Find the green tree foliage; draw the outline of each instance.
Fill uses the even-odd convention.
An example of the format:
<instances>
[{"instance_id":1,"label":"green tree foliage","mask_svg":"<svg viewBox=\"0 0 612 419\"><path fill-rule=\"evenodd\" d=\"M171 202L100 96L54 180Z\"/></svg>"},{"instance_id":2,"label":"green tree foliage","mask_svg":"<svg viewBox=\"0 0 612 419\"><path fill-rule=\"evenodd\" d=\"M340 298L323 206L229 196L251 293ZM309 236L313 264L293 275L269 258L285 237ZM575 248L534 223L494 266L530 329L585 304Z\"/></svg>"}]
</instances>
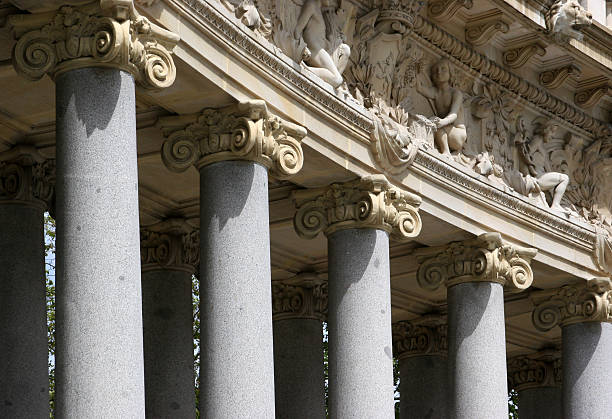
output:
<instances>
[{"instance_id":1,"label":"green tree foliage","mask_svg":"<svg viewBox=\"0 0 612 419\"><path fill-rule=\"evenodd\" d=\"M49 376L49 390L50 412L50 418L54 418L55 408L55 332L56 321L55 316L56 311L55 296L55 254L56 226L55 221L49 214L45 214L44 222L45 242L45 271L46 293L47 328L48 344L48 350L49 356L48 360Z\"/></svg>"},{"instance_id":2,"label":"green tree foliage","mask_svg":"<svg viewBox=\"0 0 612 419\"><path fill-rule=\"evenodd\" d=\"M200 303L199 280L198 274L197 275L192 276L192 294L193 316L193 337L194 359L195 394L196 402L196 419L200 419L199 404L200 378Z\"/></svg>"}]
</instances>

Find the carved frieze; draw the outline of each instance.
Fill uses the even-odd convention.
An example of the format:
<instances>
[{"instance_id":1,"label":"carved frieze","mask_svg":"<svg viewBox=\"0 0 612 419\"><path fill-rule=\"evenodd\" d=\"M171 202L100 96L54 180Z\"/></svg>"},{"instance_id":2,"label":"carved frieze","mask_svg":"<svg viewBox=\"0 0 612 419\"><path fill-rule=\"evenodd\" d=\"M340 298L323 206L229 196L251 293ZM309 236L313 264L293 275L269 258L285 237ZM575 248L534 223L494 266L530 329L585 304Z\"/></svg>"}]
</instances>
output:
<instances>
[{"instance_id":1,"label":"carved frieze","mask_svg":"<svg viewBox=\"0 0 612 419\"><path fill-rule=\"evenodd\" d=\"M492 39L495 34L500 33L508 33L509 29L509 19L504 17L503 12L497 10L493 10L470 18L466 24L465 29L465 38L467 42L475 46L485 45Z\"/></svg>"},{"instance_id":2,"label":"carved frieze","mask_svg":"<svg viewBox=\"0 0 612 419\"><path fill-rule=\"evenodd\" d=\"M544 351L537 353L513 358L508 361L508 378L509 388L513 389L519 392L530 388L551 387L560 387L562 383L561 361L559 352L551 351Z\"/></svg>"},{"instance_id":3,"label":"carved frieze","mask_svg":"<svg viewBox=\"0 0 612 419\"><path fill-rule=\"evenodd\" d=\"M608 278L594 278L594 279L571 285L567 285L557 289L541 291L530 295L535 307L532 316L533 324L538 330L547 331L556 326L567 326L575 323L590 322L612 322L612 281Z\"/></svg>"},{"instance_id":4,"label":"carved frieze","mask_svg":"<svg viewBox=\"0 0 612 419\"><path fill-rule=\"evenodd\" d=\"M297 234L305 238L313 238L321 232L328 235L342 229L357 228L365 228L380 229L388 232L394 238L401 241L413 239L421 232L422 223L418 210L421 200L418 196L393 186L381 175L374 175L342 184L333 184L324 188L294 191L293 196L297 209L294 219L294 224Z\"/></svg>"},{"instance_id":5,"label":"carved frieze","mask_svg":"<svg viewBox=\"0 0 612 419\"><path fill-rule=\"evenodd\" d=\"M581 72L579 67L574 64L570 64L568 65L553 69L542 72L539 75L539 82L544 86L550 89L554 89L562 85L564 81L570 77L576 78L580 76Z\"/></svg>"},{"instance_id":6,"label":"carved frieze","mask_svg":"<svg viewBox=\"0 0 612 419\"><path fill-rule=\"evenodd\" d=\"M162 146L162 158L166 166L171 170L181 172L194 165L198 169L212 163L225 160L246 160L258 162L268 168L277 178L286 179L299 172L303 164L303 154L300 142L306 134L306 130L302 127L282 119L268 112L266 102L259 100L250 100L222 109L213 108L203 110L201 114L163 118L159 121L163 132L167 139Z\"/></svg>"},{"instance_id":7,"label":"carved frieze","mask_svg":"<svg viewBox=\"0 0 612 419\"><path fill-rule=\"evenodd\" d=\"M273 320L298 319L312 319L325 321L327 316L328 298L328 294L327 281L323 280L316 275L311 273L304 273L285 280L272 280Z\"/></svg>"},{"instance_id":8,"label":"carved frieze","mask_svg":"<svg viewBox=\"0 0 612 419\"><path fill-rule=\"evenodd\" d=\"M504 52L503 57L504 63L511 68L516 69L524 66L533 56L544 56L546 53L546 45L537 41L527 44L512 48Z\"/></svg>"},{"instance_id":9,"label":"carved frieze","mask_svg":"<svg viewBox=\"0 0 612 419\"><path fill-rule=\"evenodd\" d=\"M176 71L171 52L179 40L178 36L152 23L146 18L138 14L131 0L99 0L80 6L62 6L57 11L28 15L17 15L9 17L9 23L17 40L13 53L13 63L17 72L29 80L37 80L47 74L54 77L63 72L74 69L86 67L112 67L124 70L132 74L137 82L147 88L157 89L168 87L174 82Z\"/></svg>"},{"instance_id":10,"label":"carved frieze","mask_svg":"<svg viewBox=\"0 0 612 419\"><path fill-rule=\"evenodd\" d=\"M486 233L476 238L460 242L453 242L444 247L424 249L418 256L420 263L417 273L417 281L422 288L432 291L436 290L443 284L448 287L465 282L493 282L501 284L514 291L521 291L528 288L533 281L533 274L530 263L537 253L536 249L522 247L509 244L503 241L499 233Z\"/></svg>"},{"instance_id":11,"label":"carved frieze","mask_svg":"<svg viewBox=\"0 0 612 419\"><path fill-rule=\"evenodd\" d=\"M142 271L165 269L168 270L178 270L187 272L192 274L196 271L199 264L200 246L199 235L199 231L194 229L182 219L170 219L150 226L141 228L140 234L141 236L141 257Z\"/></svg>"},{"instance_id":12,"label":"carved frieze","mask_svg":"<svg viewBox=\"0 0 612 419\"><path fill-rule=\"evenodd\" d=\"M569 38L581 40L584 36L580 31L584 28L592 24L592 14L585 9L577 0L558 0L553 3L544 16L547 31L560 43L567 42Z\"/></svg>"},{"instance_id":13,"label":"carved frieze","mask_svg":"<svg viewBox=\"0 0 612 419\"><path fill-rule=\"evenodd\" d=\"M401 321L397 322L392 325L393 346L393 353L396 358L402 359L414 356L432 355L446 357L448 349L446 318L425 316L424 317L413 321Z\"/></svg>"}]
</instances>

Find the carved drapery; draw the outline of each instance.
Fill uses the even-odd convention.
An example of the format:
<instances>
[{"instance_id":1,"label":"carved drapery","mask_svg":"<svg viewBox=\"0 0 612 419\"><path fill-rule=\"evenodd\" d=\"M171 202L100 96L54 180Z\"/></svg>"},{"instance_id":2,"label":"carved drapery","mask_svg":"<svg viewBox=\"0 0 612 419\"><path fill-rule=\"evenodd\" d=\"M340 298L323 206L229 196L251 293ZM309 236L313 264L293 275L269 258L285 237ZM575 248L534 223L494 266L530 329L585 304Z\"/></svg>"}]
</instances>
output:
<instances>
[{"instance_id":1,"label":"carved drapery","mask_svg":"<svg viewBox=\"0 0 612 419\"><path fill-rule=\"evenodd\" d=\"M393 346L393 353L396 358L401 359L415 356L432 355L447 357L448 348L446 319L439 317L425 317L412 321L401 321L397 322L392 325Z\"/></svg>"},{"instance_id":2,"label":"carved drapery","mask_svg":"<svg viewBox=\"0 0 612 419\"><path fill-rule=\"evenodd\" d=\"M492 282L501 284L515 291L521 291L526 289L533 283L533 274L530 263L537 253L536 249L522 247L509 244L503 241L499 233L486 233L476 238L459 242L453 242L444 247L424 249L418 256L420 263L417 273L417 281L422 288L432 291L438 289L443 283L448 287L456 284L466 282Z\"/></svg>"},{"instance_id":3,"label":"carved drapery","mask_svg":"<svg viewBox=\"0 0 612 419\"><path fill-rule=\"evenodd\" d=\"M166 140L162 148L162 159L169 169L178 172L186 171L192 165L199 169L209 164L226 160L245 160L257 162L270 169L277 178L286 179L298 173L302 167L304 158L300 142L306 134L306 130L302 127L284 120L268 112L266 102L259 100L250 100L222 109L205 109L200 114L183 116L162 118L160 124Z\"/></svg>"},{"instance_id":4,"label":"carved drapery","mask_svg":"<svg viewBox=\"0 0 612 419\"><path fill-rule=\"evenodd\" d=\"M108 67L119 68L132 74L137 82L144 87L154 89L164 88L172 85L176 76L176 71L171 52L179 40L178 36L159 27L137 13L131 0L97 0L81 6L62 6L57 11L28 15L11 15L8 20L17 40L13 53L13 63L17 72L29 80L37 80L48 74L53 77L70 70L87 67Z\"/></svg>"},{"instance_id":5,"label":"carved drapery","mask_svg":"<svg viewBox=\"0 0 612 419\"><path fill-rule=\"evenodd\" d=\"M421 200L418 196L391 185L383 175L373 175L342 184L333 184L324 188L295 191L292 195L298 209L294 217L294 226L299 236L306 238L313 238L321 232L328 235L342 229L357 228L365 228L380 229L388 232L394 238L398 240L409 240L417 236L420 232L422 224L418 210Z\"/></svg>"},{"instance_id":6,"label":"carved drapery","mask_svg":"<svg viewBox=\"0 0 612 419\"><path fill-rule=\"evenodd\" d=\"M276 280L272 281L272 290L273 320L298 319L311 319L325 321L327 316L328 298L328 292L327 281L323 280L314 274L306 273L284 280Z\"/></svg>"},{"instance_id":7,"label":"carved drapery","mask_svg":"<svg viewBox=\"0 0 612 419\"><path fill-rule=\"evenodd\" d=\"M520 391L532 388L545 387L560 387L562 383L562 375L560 353L553 351L543 351L538 353L529 355L511 358L508 362L508 378L509 388Z\"/></svg>"},{"instance_id":8,"label":"carved drapery","mask_svg":"<svg viewBox=\"0 0 612 419\"><path fill-rule=\"evenodd\" d=\"M533 324L538 330L547 331L556 326L562 327L576 323L589 322L612 322L612 281L608 278L596 278L577 284L564 286L558 289L542 291L531 295L535 308L532 315Z\"/></svg>"},{"instance_id":9,"label":"carved drapery","mask_svg":"<svg viewBox=\"0 0 612 419\"><path fill-rule=\"evenodd\" d=\"M140 234L141 257L142 271L157 270L162 269L183 271L192 274L196 272L199 264L200 247L199 244L199 231L195 230L182 219L170 219L141 229Z\"/></svg>"},{"instance_id":10,"label":"carved drapery","mask_svg":"<svg viewBox=\"0 0 612 419\"><path fill-rule=\"evenodd\" d=\"M49 209L52 203L55 190L56 171L55 160L51 159L46 159L37 152L35 148L27 146L18 146L0 154L0 203L7 203L34 206L38 208Z\"/></svg>"}]
</instances>

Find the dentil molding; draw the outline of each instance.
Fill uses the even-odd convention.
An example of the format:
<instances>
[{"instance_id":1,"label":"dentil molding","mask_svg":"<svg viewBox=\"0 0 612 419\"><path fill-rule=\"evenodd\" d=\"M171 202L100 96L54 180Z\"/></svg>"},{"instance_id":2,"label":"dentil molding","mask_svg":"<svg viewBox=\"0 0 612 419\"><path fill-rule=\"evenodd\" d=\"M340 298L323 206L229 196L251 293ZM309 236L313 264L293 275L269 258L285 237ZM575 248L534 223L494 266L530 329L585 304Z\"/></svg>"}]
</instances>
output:
<instances>
[{"instance_id":1,"label":"dentil molding","mask_svg":"<svg viewBox=\"0 0 612 419\"><path fill-rule=\"evenodd\" d=\"M191 166L195 166L198 170L206 165L225 160L245 160L257 162L265 166L279 179L287 179L299 172L303 165L304 156L300 142L306 135L305 129L268 112L266 103L261 100L249 100L221 109L211 108L203 110L200 114L162 118L159 123L166 140L162 147L162 158L167 168L177 172L185 171Z\"/></svg>"},{"instance_id":2,"label":"dentil molding","mask_svg":"<svg viewBox=\"0 0 612 419\"><path fill-rule=\"evenodd\" d=\"M499 233L485 233L476 238L458 242L453 242L445 246L425 249L416 253L420 263L417 273L417 281L422 288L432 291L436 290L443 284L449 287L460 283L473 282L491 282L498 283L514 291L521 291L526 289L533 283L533 274L530 263L537 253L536 249L517 246L509 244L503 241Z\"/></svg>"},{"instance_id":3,"label":"dentil molding","mask_svg":"<svg viewBox=\"0 0 612 419\"><path fill-rule=\"evenodd\" d=\"M555 351L544 351L524 356L514 357L508 361L508 376L509 388L520 391L532 388L547 387L560 387L562 383L561 362L560 353Z\"/></svg>"},{"instance_id":4,"label":"dentil molding","mask_svg":"<svg viewBox=\"0 0 612 419\"><path fill-rule=\"evenodd\" d=\"M328 292L327 281L323 280L313 273L304 273L285 280L276 280L272 281L272 290L273 320L300 319L312 319L321 321L325 321L327 316L328 298Z\"/></svg>"},{"instance_id":5,"label":"dentil molding","mask_svg":"<svg viewBox=\"0 0 612 419\"><path fill-rule=\"evenodd\" d=\"M142 270L144 272L154 270L175 270L187 272L193 274L197 270L199 263L200 248L199 243L199 231L195 230L182 219L169 219L153 225L141 228L140 233L141 258Z\"/></svg>"},{"instance_id":6,"label":"dentil molding","mask_svg":"<svg viewBox=\"0 0 612 419\"><path fill-rule=\"evenodd\" d=\"M576 323L589 322L612 322L612 281L608 278L596 278L573 285L567 285L557 289L541 291L530 296L534 304L535 308L532 314L532 320L535 327L541 331L547 331L556 326L562 327Z\"/></svg>"},{"instance_id":7,"label":"dentil molding","mask_svg":"<svg viewBox=\"0 0 612 419\"><path fill-rule=\"evenodd\" d=\"M413 239L421 232L422 223L418 210L421 200L418 196L393 186L383 175L373 175L342 184L335 184L322 188L294 191L292 197L297 207L297 211L294 217L294 226L299 236L306 238L313 238L321 232L329 236L335 232L343 229L362 228L380 229L388 232L394 238L401 241Z\"/></svg>"},{"instance_id":8,"label":"dentil molding","mask_svg":"<svg viewBox=\"0 0 612 419\"><path fill-rule=\"evenodd\" d=\"M393 346L393 353L396 358L401 359L417 356L430 355L441 356L446 357L448 349L446 319L439 316L425 316L413 321L401 321L397 322L392 325Z\"/></svg>"},{"instance_id":9,"label":"dentil molding","mask_svg":"<svg viewBox=\"0 0 612 419\"><path fill-rule=\"evenodd\" d=\"M13 64L17 73L30 80L37 80L48 74L53 77L70 70L89 67L108 67L117 68L131 73L139 84L149 89L160 89L172 85L176 76L176 67L170 54L179 40L178 36L154 24L137 12L131 0L95 0L83 5L71 6L62 6L57 10L42 13L14 15L7 19L17 41L13 53Z\"/></svg>"}]
</instances>

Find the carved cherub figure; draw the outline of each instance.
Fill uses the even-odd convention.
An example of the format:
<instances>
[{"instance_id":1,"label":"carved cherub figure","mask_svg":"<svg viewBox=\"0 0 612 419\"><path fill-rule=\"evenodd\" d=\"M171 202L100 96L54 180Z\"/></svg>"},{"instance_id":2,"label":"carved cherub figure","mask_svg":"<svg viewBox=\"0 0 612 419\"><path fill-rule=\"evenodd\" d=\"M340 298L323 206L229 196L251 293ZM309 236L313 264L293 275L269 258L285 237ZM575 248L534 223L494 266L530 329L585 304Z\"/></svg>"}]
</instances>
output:
<instances>
[{"instance_id":1,"label":"carved cherub figure","mask_svg":"<svg viewBox=\"0 0 612 419\"><path fill-rule=\"evenodd\" d=\"M548 122L543 124L536 124L536 128L532 139L529 141L525 135L519 135L515 136L515 144L518 154L518 170L524 176L525 182L525 189L524 194L528 195L533 192L542 194L544 192L550 191L552 195L552 201L549 208L557 211L566 212L560 205L563 196L569 183L569 175L556 172L546 172L542 162L537 162L535 157L540 157L544 159L548 157L548 153L545 148L545 144L549 142L553 137L558 127L555 123Z\"/></svg>"},{"instance_id":2,"label":"carved cherub figure","mask_svg":"<svg viewBox=\"0 0 612 419\"><path fill-rule=\"evenodd\" d=\"M335 88L339 87L343 82L342 74L347 65L350 54L350 48L344 43L338 47L342 49L338 55L339 59L336 64L328 51L330 42L327 38L328 31L323 13L323 7L330 7L329 0L306 0L301 8L296 26L293 35L296 40L303 38L309 51L305 56L304 60L311 71Z\"/></svg>"},{"instance_id":3,"label":"carved cherub figure","mask_svg":"<svg viewBox=\"0 0 612 419\"><path fill-rule=\"evenodd\" d=\"M451 87L450 81L451 77L451 71L450 62L443 58L432 65L430 75L433 86L426 87L419 77L417 84L417 91L428 99L434 111L436 116L431 119L437 128L434 137L435 142L439 150L443 155L451 156L451 151L456 152L461 152L467 139L467 132L464 118L463 99L463 95L461 91L455 88Z\"/></svg>"}]
</instances>

